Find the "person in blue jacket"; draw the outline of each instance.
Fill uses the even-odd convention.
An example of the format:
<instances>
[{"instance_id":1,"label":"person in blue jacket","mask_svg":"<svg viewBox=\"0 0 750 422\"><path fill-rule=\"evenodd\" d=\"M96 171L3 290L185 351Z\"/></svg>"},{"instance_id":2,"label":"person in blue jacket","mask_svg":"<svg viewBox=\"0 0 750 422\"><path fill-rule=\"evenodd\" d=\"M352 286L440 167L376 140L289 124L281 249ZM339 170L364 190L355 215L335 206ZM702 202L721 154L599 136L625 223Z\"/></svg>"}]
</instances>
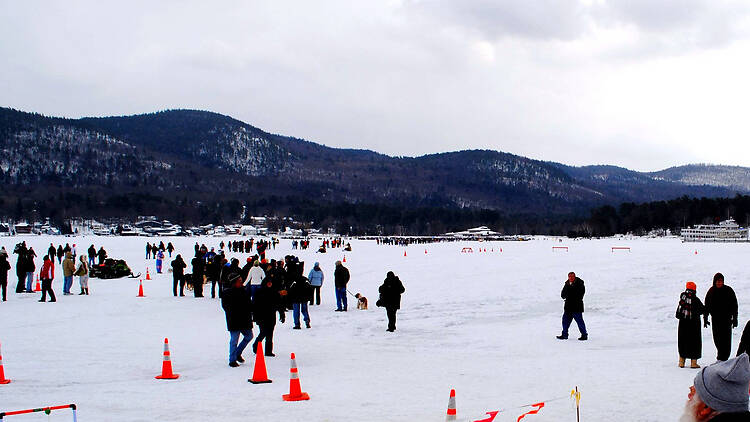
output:
<instances>
[{"instance_id":1,"label":"person in blue jacket","mask_svg":"<svg viewBox=\"0 0 750 422\"><path fill-rule=\"evenodd\" d=\"M320 267L319 262L315 262L313 269L309 272L308 277L309 282L313 289L313 293L310 299L310 305L320 305L321 297L320 292L323 284L324 278L324 274Z\"/></svg>"}]
</instances>

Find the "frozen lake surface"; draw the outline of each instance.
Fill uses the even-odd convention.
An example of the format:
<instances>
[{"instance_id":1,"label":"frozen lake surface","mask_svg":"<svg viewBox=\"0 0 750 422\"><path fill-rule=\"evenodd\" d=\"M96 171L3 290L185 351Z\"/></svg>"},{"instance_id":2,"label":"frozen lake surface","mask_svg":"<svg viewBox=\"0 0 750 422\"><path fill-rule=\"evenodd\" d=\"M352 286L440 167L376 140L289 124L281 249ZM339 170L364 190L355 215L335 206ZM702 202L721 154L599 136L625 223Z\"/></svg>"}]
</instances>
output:
<instances>
[{"instance_id":1,"label":"frozen lake surface","mask_svg":"<svg viewBox=\"0 0 750 422\"><path fill-rule=\"evenodd\" d=\"M0 412L76 402L79 421L393 421L444 421L450 389L456 388L459 421L483 420L486 411L506 409L494 421L513 421L528 409L519 406L548 400L544 409L523 421L575 421L574 402L566 397L576 385L582 392L581 421L677 421L696 370L677 368L677 321L674 316L678 298L688 280L696 281L699 297L704 298L715 272L722 272L738 296L740 326L733 332L733 355L750 312L750 297L747 267L749 244L684 244L676 239L535 240L527 242L461 242L401 247L376 245L375 241L351 241L353 250L345 255L351 275L350 292L362 292L370 301L369 311L357 311L350 296L349 313L334 312L333 263L345 256L339 248L319 255L316 240L307 251L292 250L288 239L266 254L269 259L295 253L305 264L305 275L317 260L326 274L321 306L311 307L312 329L292 330L291 315L275 328L275 357L266 359L271 384L248 384L254 361L251 351L244 352L247 362L237 369L226 366L228 333L219 299L186 297L173 298L171 273L155 274L153 260L145 260L144 245L155 238L22 236L0 239L10 255L8 302L0 303L0 340L6 376L14 382L0 386ZM146 298L137 298L138 279L90 280L91 296L62 296L62 269L57 265L53 287L58 303L38 303L38 294L16 294L15 257L11 250L21 238L42 257L51 242L76 243L79 255L92 244L105 247L110 257L125 259L136 274L149 267L153 280L143 282ZM574 271L586 282L585 314L590 341L580 342L574 322L570 340L558 341L563 303L559 295L568 271ZM395 271L406 287L395 333L387 333L385 311L374 306L387 271ZM287 403L280 398L289 390L289 354L296 353L302 389L311 396L311 401ZM161 371L163 339L169 337L173 367L181 377L173 382L153 379ZM189 262L195 241L217 248L221 238L167 238ZM7 418L11 421L71 421L69 410ZM713 362L716 354L709 329L703 329L703 365ZM460 253L463 247L472 247L475 253ZM232 254L243 261L250 254ZM569 246L567 253L552 246ZM77 276L72 291L79 292ZM612 247L631 247L612 252Z\"/></svg>"}]
</instances>

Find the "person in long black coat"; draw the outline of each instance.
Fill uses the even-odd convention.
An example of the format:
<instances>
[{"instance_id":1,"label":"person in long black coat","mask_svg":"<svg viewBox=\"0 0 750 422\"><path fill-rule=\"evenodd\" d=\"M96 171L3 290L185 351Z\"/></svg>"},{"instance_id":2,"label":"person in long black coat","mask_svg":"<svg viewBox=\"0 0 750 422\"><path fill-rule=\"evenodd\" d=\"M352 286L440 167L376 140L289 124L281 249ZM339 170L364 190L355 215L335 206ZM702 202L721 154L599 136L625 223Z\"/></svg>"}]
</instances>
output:
<instances>
[{"instance_id":1,"label":"person in long black coat","mask_svg":"<svg viewBox=\"0 0 750 422\"><path fill-rule=\"evenodd\" d=\"M725 361L729 358L731 351L732 327L738 327L738 305L735 293L732 288L724 284L724 276L720 273L716 273L713 279L713 286L708 290L705 300L706 313L704 317L704 326L712 325L713 340L717 350L717 360L721 361ZM709 323L709 314L711 320Z\"/></svg>"},{"instance_id":2,"label":"person in long black coat","mask_svg":"<svg viewBox=\"0 0 750 422\"><path fill-rule=\"evenodd\" d=\"M252 299L253 313L253 320L259 325L259 333L253 345L253 351L257 353L257 347L260 342L265 340L265 356L276 356L273 352L273 334L276 322L276 313L280 308L280 296L278 290L274 285L271 277L266 277L261 286L257 291Z\"/></svg>"},{"instance_id":3,"label":"person in long black coat","mask_svg":"<svg viewBox=\"0 0 750 422\"><path fill-rule=\"evenodd\" d=\"M11 267L7 259L7 255L3 254L0 254L0 290L2 294L2 301L7 301L7 291L8 273Z\"/></svg>"},{"instance_id":4,"label":"person in long black coat","mask_svg":"<svg viewBox=\"0 0 750 422\"><path fill-rule=\"evenodd\" d=\"M379 305L386 308L388 323L387 331L392 332L396 330L396 313L399 308L400 310L401 296L405 291L405 289L400 279L391 271L389 271L386 278L383 283L379 288L380 297L378 301Z\"/></svg>"},{"instance_id":5,"label":"person in long black coat","mask_svg":"<svg viewBox=\"0 0 750 422\"><path fill-rule=\"evenodd\" d=\"M192 267L192 279L194 291L194 297L203 297L203 280L205 268L205 260L199 251L191 261Z\"/></svg>"},{"instance_id":6,"label":"person in long black coat","mask_svg":"<svg viewBox=\"0 0 750 422\"><path fill-rule=\"evenodd\" d=\"M232 278L232 285L221 294L221 299L222 307L225 312L227 327L230 334L229 347L229 366L233 367L237 367L239 362L244 362L242 355L243 351L253 338L252 307L250 296L244 287L242 278L238 276ZM240 333L243 337L242 341L238 344Z\"/></svg>"},{"instance_id":7,"label":"person in long black coat","mask_svg":"<svg viewBox=\"0 0 750 422\"><path fill-rule=\"evenodd\" d=\"M184 283L185 285L184 269L186 268L186 264L180 254L178 254L171 264L173 271L173 294L176 298L177 294L177 290L178 282L180 287L179 296L184 296Z\"/></svg>"},{"instance_id":8,"label":"person in long black coat","mask_svg":"<svg viewBox=\"0 0 750 422\"><path fill-rule=\"evenodd\" d=\"M16 293L21 293L25 292L25 282L27 275L27 249L24 241L18 244L17 244L13 252L13 253L18 255L16 263L16 274L18 278L18 282L16 288Z\"/></svg>"},{"instance_id":9,"label":"person in long black coat","mask_svg":"<svg viewBox=\"0 0 750 422\"><path fill-rule=\"evenodd\" d=\"M575 320L581 334L578 340L588 340L588 335L582 314L584 310L583 298L585 294L585 286L583 280L577 277L574 272L570 272L561 292L561 298L565 300L564 311L562 318L562 334L556 338L563 340L568 338L568 332L571 322Z\"/></svg>"},{"instance_id":10,"label":"person in long black coat","mask_svg":"<svg viewBox=\"0 0 750 422\"><path fill-rule=\"evenodd\" d=\"M696 286L694 282L690 281L686 283L686 289L681 295L675 317L679 319L678 328L678 339L679 367L684 367L686 359L691 359L691 368L700 368L697 361L702 355L701 317L705 312L705 308L703 304L696 294Z\"/></svg>"}]
</instances>

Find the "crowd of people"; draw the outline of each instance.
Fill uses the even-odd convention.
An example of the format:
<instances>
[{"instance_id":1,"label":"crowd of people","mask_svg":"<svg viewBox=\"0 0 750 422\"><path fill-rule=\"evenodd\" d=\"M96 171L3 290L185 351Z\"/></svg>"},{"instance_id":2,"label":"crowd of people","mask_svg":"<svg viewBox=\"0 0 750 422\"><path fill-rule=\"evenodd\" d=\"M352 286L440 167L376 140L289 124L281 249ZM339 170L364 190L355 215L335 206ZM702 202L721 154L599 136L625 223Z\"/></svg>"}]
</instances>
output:
<instances>
[{"instance_id":1,"label":"crowd of people","mask_svg":"<svg viewBox=\"0 0 750 422\"><path fill-rule=\"evenodd\" d=\"M88 281L91 266L95 265L95 260L98 256L100 266L106 257L106 252L102 246L97 252L93 244L87 249L87 255L82 255L78 258L76 244L71 245L67 243L56 247L51 242L46 254L42 258L42 263L38 274L39 290L34 287L34 276L37 268L36 263L37 255L33 248L22 241L14 247L13 254L17 255L15 268L18 281L15 290L17 294L42 292L39 302L46 302L48 294L51 302L56 302L56 297L52 287L52 280L54 279L55 261L62 267L63 275L63 295L71 295L74 275L79 277L80 295L89 295ZM0 290L2 294L2 301L7 301L7 295L8 273L11 268L8 253L4 246L0 250ZM79 261L76 266L77 256Z\"/></svg>"}]
</instances>

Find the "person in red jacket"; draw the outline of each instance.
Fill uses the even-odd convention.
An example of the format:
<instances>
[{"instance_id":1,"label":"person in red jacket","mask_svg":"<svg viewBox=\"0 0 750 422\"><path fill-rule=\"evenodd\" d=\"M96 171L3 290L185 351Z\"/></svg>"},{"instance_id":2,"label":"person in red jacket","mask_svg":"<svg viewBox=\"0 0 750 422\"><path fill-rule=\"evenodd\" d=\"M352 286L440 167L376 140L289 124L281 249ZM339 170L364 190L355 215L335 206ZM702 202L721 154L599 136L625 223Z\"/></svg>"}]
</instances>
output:
<instances>
[{"instance_id":1,"label":"person in red jacket","mask_svg":"<svg viewBox=\"0 0 750 422\"><path fill-rule=\"evenodd\" d=\"M39 276L41 280L42 288L42 296L39 302L46 302L46 295L49 291L50 298L50 302L56 302L54 291L52 289L52 282L54 278L54 263L49 258L49 256L44 256L44 259L41 271Z\"/></svg>"}]
</instances>

